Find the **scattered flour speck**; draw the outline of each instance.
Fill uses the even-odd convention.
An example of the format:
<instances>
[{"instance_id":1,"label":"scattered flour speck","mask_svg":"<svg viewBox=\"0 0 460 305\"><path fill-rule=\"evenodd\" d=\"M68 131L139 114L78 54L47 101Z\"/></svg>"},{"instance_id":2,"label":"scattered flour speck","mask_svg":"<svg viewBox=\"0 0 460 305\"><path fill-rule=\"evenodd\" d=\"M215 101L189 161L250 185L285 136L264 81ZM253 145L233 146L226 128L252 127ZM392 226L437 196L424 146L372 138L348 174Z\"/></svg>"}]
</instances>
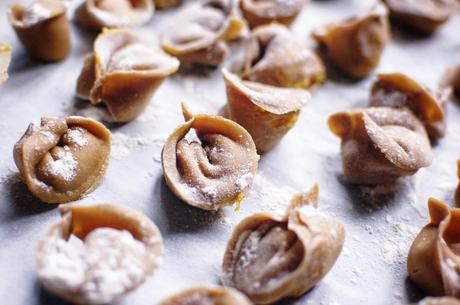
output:
<instances>
[{"instance_id":1,"label":"scattered flour speck","mask_svg":"<svg viewBox=\"0 0 460 305\"><path fill-rule=\"evenodd\" d=\"M132 136L120 132L112 134L112 151L111 156L116 159L122 159L134 152L143 150L156 145L161 150L166 140L165 136L158 137L136 136Z\"/></svg>"},{"instance_id":2,"label":"scattered flour speck","mask_svg":"<svg viewBox=\"0 0 460 305\"><path fill-rule=\"evenodd\" d=\"M290 187L277 184L271 181L263 175L260 171L255 177L251 193L254 198L257 205L259 211L263 211L272 212L280 214L284 214L288 205L293 196L299 192Z\"/></svg>"}]
</instances>

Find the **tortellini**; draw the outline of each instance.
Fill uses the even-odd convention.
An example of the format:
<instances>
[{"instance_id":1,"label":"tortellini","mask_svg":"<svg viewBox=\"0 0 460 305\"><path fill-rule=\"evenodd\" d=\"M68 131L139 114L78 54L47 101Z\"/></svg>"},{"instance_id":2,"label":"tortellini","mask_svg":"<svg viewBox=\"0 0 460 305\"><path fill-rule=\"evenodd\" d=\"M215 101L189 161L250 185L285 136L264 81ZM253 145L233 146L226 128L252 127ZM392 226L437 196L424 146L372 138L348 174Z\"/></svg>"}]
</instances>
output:
<instances>
[{"instance_id":1,"label":"tortellini","mask_svg":"<svg viewBox=\"0 0 460 305\"><path fill-rule=\"evenodd\" d=\"M308 91L300 89L292 89L276 87L248 81L243 81L235 75L223 70L224 79L226 84L227 96L227 113L229 118L241 125L251 134L259 153L264 153L272 149L282 138L296 123L301 110L310 100L310 95Z\"/></svg>"},{"instance_id":2,"label":"tortellini","mask_svg":"<svg viewBox=\"0 0 460 305\"><path fill-rule=\"evenodd\" d=\"M168 138L162 152L162 164L166 183L174 194L181 200L190 205L201 209L214 211L224 206L242 201L251 187L258 165L259 156L256 151L256 147L249 133L242 127L236 123L219 116L205 115L192 115L183 105L183 112L186 123L178 127ZM189 141L191 128L196 132L196 138Z\"/></svg>"},{"instance_id":3,"label":"tortellini","mask_svg":"<svg viewBox=\"0 0 460 305\"><path fill-rule=\"evenodd\" d=\"M429 297L425 298L416 304L413 305L460 305L460 300L457 299L452 297L442 297L436 298L432 297Z\"/></svg>"},{"instance_id":4,"label":"tortellini","mask_svg":"<svg viewBox=\"0 0 460 305\"><path fill-rule=\"evenodd\" d=\"M236 5L236 1L228 0L200 0L186 6L174 19L174 24L171 24L163 34L161 38L161 44L164 50L170 54L178 58L183 65L188 66L217 66L224 60L229 51L227 42L238 38L246 25L239 15Z\"/></svg>"},{"instance_id":5,"label":"tortellini","mask_svg":"<svg viewBox=\"0 0 460 305\"><path fill-rule=\"evenodd\" d=\"M12 48L8 45L0 43L0 85L5 82L8 78L8 67L10 63L11 59L11 56Z\"/></svg>"},{"instance_id":6,"label":"tortellini","mask_svg":"<svg viewBox=\"0 0 460 305\"><path fill-rule=\"evenodd\" d=\"M158 229L150 219L141 213L123 206L110 204L70 205L60 205L62 219L51 226L44 237L39 241L36 256L39 281L47 290L60 297L73 303L90 305L103 304L109 304L138 287L151 275L161 262L163 253L163 243L161 235ZM78 238L81 243L75 242Z\"/></svg>"},{"instance_id":7,"label":"tortellini","mask_svg":"<svg viewBox=\"0 0 460 305\"><path fill-rule=\"evenodd\" d=\"M155 7L159 8L160 9L165 9L171 7L176 6L182 2L182 0L154 0Z\"/></svg>"},{"instance_id":8,"label":"tortellini","mask_svg":"<svg viewBox=\"0 0 460 305\"><path fill-rule=\"evenodd\" d=\"M329 118L328 123L330 130L342 140L341 148L344 176L344 180L350 183L375 185L394 182L397 178L415 174L419 168L431 166L432 160L432 154L430 142L424 126L416 116L407 108L371 107L372 108L355 109L334 114Z\"/></svg>"},{"instance_id":9,"label":"tortellini","mask_svg":"<svg viewBox=\"0 0 460 305\"><path fill-rule=\"evenodd\" d=\"M407 260L407 267L410 279L419 286L431 295L460 297L460 284L459 280L460 272L460 209L455 208L451 208L436 199L430 198L428 204L430 219L429 223L420 232L414 241L410 249Z\"/></svg>"},{"instance_id":10,"label":"tortellini","mask_svg":"<svg viewBox=\"0 0 460 305\"><path fill-rule=\"evenodd\" d=\"M452 81L452 85L454 93L459 97L460 97L460 65L456 67L454 71L455 71L454 74Z\"/></svg>"},{"instance_id":11,"label":"tortellini","mask_svg":"<svg viewBox=\"0 0 460 305\"><path fill-rule=\"evenodd\" d=\"M86 0L77 8L75 15L76 21L80 24L84 26L95 30L99 30L105 27L109 28L118 27L132 27L139 26L147 22L152 16L154 12L154 5L152 0Z\"/></svg>"},{"instance_id":12,"label":"tortellini","mask_svg":"<svg viewBox=\"0 0 460 305\"><path fill-rule=\"evenodd\" d=\"M189 289L174 295L168 298L158 305L198 305L202 304L211 305L251 305L252 303L248 300L246 296L234 289L215 286L202 286Z\"/></svg>"},{"instance_id":13,"label":"tortellini","mask_svg":"<svg viewBox=\"0 0 460 305\"><path fill-rule=\"evenodd\" d=\"M447 69L444 76L441 81L441 88L444 88L448 90L451 90L453 94L455 94L459 99L460 97L460 64L458 64L454 66Z\"/></svg>"},{"instance_id":14,"label":"tortellini","mask_svg":"<svg viewBox=\"0 0 460 305\"><path fill-rule=\"evenodd\" d=\"M378 79L373 85L371 90L370 103L371 106L406 107L412 110L415 115L422 121L430 137L434 139L438 139L444 137L446 129L446 120L445 109L449 95L444 94L444 89L437 92L433 92L418 83L404 74L398 73L389 73L387 74L379 74Z\"/></svg>"},{"instance_id":15,"label":"tortellini","mask_svg":"<svg viewBox=\"0 0 460 305\"><path fill-rule=\"evenodd\" d=\"M64 118L42 118L40 126L31 123L26 132L14 147L14 160L28 188L34 196L47 203L62 203L78 199L95 188L101 180L108 165L111 146L110 133L103 125L89 118L77 117L68 117Z\"/></svg>"},{"instance_id":16,"label":"tortellini","mask_svg":"<svg viewBox=\"0 0 460 305\"><path fill-rule=\"evenodd\" d=\"M460 181L459 182L457 188L455 192L455 202L457 207L460 207ZM458 160L457 161L457 176L459 179L460 180L460 159Z\"/></svg>"},{"instance_id":17,"label":"tortellini","mask_svg":"<svg viewBox=\"0 0 460 305\"><path fill-rule=\"evenodd\" d=\"M242 70L240 73L242 78L248 80L281 87L287 87L308 88L320 83L326 78L324 66L318 56L310 49L306 45L302 45L285 26L277 24L271 24L257 27L253 30L248 44L245 51L245 55Z\"/></svg>"},{"instance_id":18,"label":"tortellini","mask_svg":"<svg viewBox=\"0 0 460 305\"><path fill-rule=\"evenodd\" d=\"M388 11L384 5L379 4L371 10L371 11L355 17L336 23L327 26L321 29L314 31L313 36L318 42L320 51L329 62L343 73L353 78L362 78L368 75L379 64L381 56L390 39L390 30L388 18Z\"/></svg>"},{"instance_id":19,"label":"tortellini","mask_svg":"<svg viewBox=\"0 0 460 305\"><path fill-rule=\"evenodd\" d=\"M167 77L177 71L179 64L178 60L149 45L129 30L122 29L106 30L98 36L94 44L93 53L86 56L82 70L77 82L77 96L84 99L88 99L95 105L102 103L106 106L106 120L114 122L128 122L138 117L144 110L150 101L153 95Z\"/></svg>"},{"instance_id":20,"label":"tortellini","mask_svg":"<svg viewBox=\"0 0 460 305\"><path fill-rule=\"evenodd\" d=\"M244 293L256 304L270 304L287 297L299 297L315 286L331 269L341 252L344 243L345 233L344 227L340 221L325 215L317 210L318 192L318 187L314 186L310 192L294 196L284 216L263 213L250 216L237 225L227 246L223 263L223 272L222 281L224 285L233 287Z\"/></svg>"},{"instance_id":21,"label":"tortellini","mask_svg":"<svg viewBox=\"0 0 460 305\"><path fill-rule=\"evenodd\" d=\"M9 20L20 40L31 56L38 59L46 61L58 61L64 59L68 54L70 50L70 29L69 22L66 15L66 7L62 0L37 0L27 7L19 4L15 4L10 7L8 14Z\"/></svg>"},{"instance_id":22,"label":"tortellini","mask_svg":"<svg viewBox=\"0 0 460 305\"><path fill-rule=\"evenodd\" d=\"M456 12L460 6L456 0L420 0L416 1L408 0L383 0L389 9L391 18L396 21L415 30L428 34L435 32L438 28L448 20L448 18Z\"/></svg>"},{"instance_id":23,"label":"tortellini","mask_svg":"<svg viewBox=\"0 0 460 305\"><path fill-rule=\"evenodd\" d=\"M241 0L240 6L244 16L251 28L262 24L266 24L274 22L289 25L294 21L301 11L307 0L262 0L264 1L256 0Z\"/></svg>"}]
</instances>

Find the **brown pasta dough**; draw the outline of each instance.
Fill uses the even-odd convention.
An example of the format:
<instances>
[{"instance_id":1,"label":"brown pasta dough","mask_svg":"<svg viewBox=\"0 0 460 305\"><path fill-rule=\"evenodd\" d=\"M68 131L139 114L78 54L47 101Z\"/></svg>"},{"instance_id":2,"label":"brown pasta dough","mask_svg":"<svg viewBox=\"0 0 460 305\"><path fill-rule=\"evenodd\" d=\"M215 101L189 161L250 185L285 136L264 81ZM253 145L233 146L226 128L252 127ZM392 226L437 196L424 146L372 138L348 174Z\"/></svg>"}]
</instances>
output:
<instances>
[{"instance_id":1,"label":"brown pasta dough","mask_svg":"<svg viewBox=\"0 0 460 305\"><path fill-rule=\"evenodd\" d=\"M379 64L381 56L385 47L388 43L390 39L390 29L388 19L388 11L384 5L379 4L370 11L358 16L336 23L327 26L313 32L313 36L317 41L319 45L319 50L323 54L324 58L343 73L354 78L362 78L368 75Z\"/></svg>"},{"instance_id":2,"label":"brown pasta dough","mask_svg":"<svg viewBox=\"0 0 460 305\"><path fill-rule=\"evenodd\" d=\"M444 137L446 129L446 120L445 110L447 103L449 94L445 95L443 89L436 92L431 91L412 79L405 75L400 73L378 74L378 79L373 85L371 90L370 101L370 106L406 107L412 110L417 117L423 122L428 133L431 138L436 139Z\"/></svg>"},{"instance_id":3,"label":"brown pasta dough","mask_svg":"<svg viewBox=\"0 0 460 305\"><path fill-rule=\"evenodd\" d=\"M0 43L0 85L5 82L8 78L8 67L10 63L12 50L11 46L4 44Z\"/></svg>"},{"instance_id":4,"label":"brown pasta dough","mask_svg":"<svg viewBox=\"0 0 460 305\"><path fill-rule=\"evenodd\" d=\"M78 8L75 13L76 21L81 25L96 30L100 30L105 27L109 28L120 27L135 27L144 24L151 19L154 12L154 5L152 0L85 0Z\"/></svg>"},{"instance_id":5,"label":"brown pasta dough","mask_svg":"<svg viewBox=\"0 0 460 305\"><path fill-rule=\"evenodd\" d=\"M460 305L460 300L457 299L452 297L437 297L439 298L433 297L426 297L417 303L412 305Z\"/></svg>"},{"instance_id":6,"label":"brown pasta dough","mask_svg":"<svg viewBox=\"0 0 460 305\"><path fill-rule=\"evenodd\" d=\"M128 122L138 117L144 110L150 101L153 95L167 77L177 71L179 63L176 59L151 46L143 41L131 31L124 29L106 30L98 36L94 44L93 53L86 56L82 70L77 82L77 96L84 99L88 99L95 105L102 103L106 106L106 120L116 122Z\"/></svg>"},{"instance_id":7,"label":"brown pasta dough","mask_svg":"<svg viewBox=\"0 0 460 305\"><path fill-rule=\"evenodd\" d=\"M110 132L101 124L89 118L77 117L67 117L65 118L42 118L40 126L31 123L26 132L14 147L14 160L28 188L34 196L47 203L62 203L78 199L96 188L105 172L108 164L111 145L110 138Z\"/></svg>"},{"instance_id":8,"label":"brown pasta dough","mask_svg":"<svg viewBox=\"0 0 460 305\"><path fill-rule=\"evenodd\" d=\"M329 118L328 123L330 130L342 140L341 151L345 181L358 184L379 184L390 183L401 177L415 174L419 168L431 166L432 154L430 143L424 126L410 110L405 108L396 109L387 107L370 107L372 108L357 109L336 113Z\"/></svg>"},{"instance_id":9,"label":"brown pasta dough","mask_svg":"<svg viewBox=\"0 0 460 305\"><path fill-rule=\"evenodd\" d=\"M447 69L442 78L441 81L440 87L444 89L450 90L458 97L460 97L460 65L456 65Z\"/></svg>"},{"instance_id":10,"label":"brown pasta dough","mask_svg":"<svg viewBox=\"0 0 460 305\"><path fill-rule=\"evenodd\" d=\"M70 50L70 29L69 22L66 15L66 8L62 1L58 0L36 0L28 7L18 4L11 5L8 12L9 21L11 24L20 40L31 56L44 61L58 61L64 59L68 54Z\"/></svg>"},{"instance_id":11,"label":"brown pasta dough","mask_svg":"<svg viewBox=\"0 0 460 305\"><path fill-rule=\"evenodd\" d=\"M459 6L458 2L455 0L420 0L415 2L410 0L383 0L389 9L391 19L420 32L430 34L434 32L443 24L458 10Z\"/></svg>"},{"instance_id":12,"label":"brown pasta dough","mask_svg":"<svg viewBox=\"0 0 460 305\"><path fill-rule=\"evenodd\" d=\"M455 93L459 98L460 96L460 65L458 66L457 66L455 70L454 75L452 82L452 86Z\"/></svg>"},{"instance_id":13,"label":"brown pasta dough","mask_svg":"<svg viewBox=\"0 0 460 305\"><path fill-rule=\"evenodd\" d=\"M285 216L281 216L264 213L252 215L245 219L237 225L227 246L223 263L223 274L222 281L224 285L236 288L247 295L256 304L270 304L287 297L299 297L308 291L320 281L331 269L341 252L344 243L345 231L342 223L317 211L318 187L314 186L309 193L296 195L292 200Z\"/></svg>"},{"instance_id":14,"label":"brown pasta dough","mask_svg":"<svg viewBox=\"0 0 460 305\"><path fill-rule=\"evenodd\" d=\"M443 203L431 197L428 202L430 221L420 232L413 242L408 255L407 264L408 273L411 280L431 295L440 296L447 296L460 297L460 291L459 273L460 263L460 209L456 208L451 209Z\"/></svg>"},{"instance_id":15,"label":"brown pasta dough","mask_svg":"<svg viewBox=\"0 0 460 305\"><path fill-rule=\"evenodd\" d=\"M245 51L245 55L241 77L248 80L280 87L284 87L309 88L320 83L326 78L324 66L318 56L310 49L299 42L285 26L277 24L270 24L257 27L253 31Z\"/></svg>"},{"instance_id":16,"label":"brown pasta dough","mask_svg":"<svg viewBox=\"0 0 460 305\"><path fill-rule=\"evenodd\" d=\"M108 204L76 205L60 205L62 219L51 226L43 238L39 241L36 254L38 277L40 282L47 290L60 297L73 303L86 305L109 304L138 287L151 275L161 262L163 251L163 242L159 230L151 220L140 212L124 206Z\"/></svg>"},{"instance_id":17,"label":"brown pasta dough","mask_svg":"<svg viewBox=\"0 0 460 305\"><path fill-rule=\"evenodd\" d=\"M174 24L171 24L161 37L161 44L164 50L170 54L177 57L183 65L190 66L196 65L211 66L216 66L220 64L229 52L227 42L238 38L246 25L238 13L235 0L200 0L188 5L182 10L178 14L174 19Z\"/></svg>"},{"instance_id":18,"label":"brown pasta dough","mask_svg":"<svg viewBox=\"0 0 460 305\"><path fill-rule=\"evenodd\" d=\"M259 157L256 152L256 147L249 133L242 127L236 123L219 116L205 115L192 115L183 105L183 112L186 123L178 127L168 138L162 152L162 164L166 183L174 194L181 200L190 205L201 209L214 211L224 206L241 201L248 192L252 184L258 165ZM185 138L192 128L196 131L197 138L191 141Z\"/></svg>"},{"instance_id":19,"label":"brown pasta dough","mask_svg":"<svg viewBox=\"0 0 460 305\"><path fill-rule=\"evenodd\" d=\"M243 81L235 75L223 70L224 79L226 84L227 98L227 107L228 117L244 127L251 135L259 153L264 153L272 149L296 123L301 109L310 101L310 95L308 91L300 89L291 89L276 87L248 81Z\"/></svg>"},{"instance_id":20,"label":"brown pasta dough","mask_svg":"<svg viewBox=\"0 0 460 305\"><path fill-rule=\"evenodd\" d=\"M455 195L455 202L457 207L460 207L460 181L459 182L459 183L456 190ZM460 159L458 160L457 161L457 176L459 179L460 180Z\"/></svg>"},{"instance_id":21,"label":"brown pasta dough","mask_svg":"<svg viewBox=\"0 0 460 305\"><path fill-rule=\"evenodd\" d=\"M155 7L156 7L159 9L164 9L179 5L182 1L183 0L154 0Z\"/></svg>"},{"instance_id":22,"label":"brown pasta dough","mask_svg":"<svg viewBox=\"0 0 460 305\"><path fill-rule=\"evenodd\" d=\"M443 297L441 298L426 298L419 304L424 305L460 305L460 300L450 297Z\"/></svg>"},{"instance_id":23,"label":"brown pasta dough","mask_svg":"<svg viewBox=\"0 0 460 305\"><path fill-rule=\"evenodd\" d=\"M158 305L198 305L202 304L211 305L251 305L252 303L248 300L246 296L234 289L216 286L201 286L199 287L191 288L179 293L172 296L163 301Z\"/></svg>"},{"instance_id":24,"label":"brown pasta dough","mask_svg":"<svg viewBox=\"0 0 460 305\"><path fill-rule=\"evenodd\" d=\"M248 22L251 28L264 24L275 22L287 25L291 25L301 11L307 0L266 0L262 1L256 0L241 0L240 6L244 17Z\"/></svg>"}]
</instances>

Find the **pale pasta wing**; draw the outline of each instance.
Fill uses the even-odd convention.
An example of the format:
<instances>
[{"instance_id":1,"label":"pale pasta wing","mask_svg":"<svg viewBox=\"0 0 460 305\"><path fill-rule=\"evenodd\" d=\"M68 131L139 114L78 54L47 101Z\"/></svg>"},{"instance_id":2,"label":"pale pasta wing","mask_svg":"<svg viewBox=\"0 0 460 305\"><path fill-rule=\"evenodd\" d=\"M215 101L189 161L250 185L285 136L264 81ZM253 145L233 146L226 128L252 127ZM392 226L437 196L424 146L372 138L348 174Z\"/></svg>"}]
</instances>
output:
<instances>
[{"instance_id":1,"label":"pale pasta wing","mask_svg":"<svg viewBox=\"0 0 460 305\"><path fill-rule=\"evenodd\" d=\"M8 67L10 63L11 59L12 48L8 45L0 43L0 85L8 79Z\"/></svg>"},{"instance_id":2,"label":"pale pasta wing","mask_svg":"<svg viewBox=\"0 0 460 305\"><path fill-rule=\"evenodd\" d=\"M268 24L274 22L286 25L291 25L301 11L307 0L266 0L262 1L256 0L241 0L240 6L244 17L248 22L251 28L264 24Z\"/></svg>"},{"instance_id":3,"label":"pale pasta wing","mask_svg":"<svg viewBox=\"0 0 460 305\"><path fill-rule=\"evenodd\" d=\"M86 0L77 8L75 15L76 21L83 26L96 30L100 30L103 28L126 27L132 27L139 26L146 23L152 16L154 12L154 5L152 0Z\"/></svg>"},{"instance_id":4,"label":"pale pasta wing","mask_svg":"<svg viewBox=\"0 0 460 305\"><path fill-rule=\"evenodd\" d=\"M116 30L106 30L98 36L94 43L93 53L86 56L83 67L77 82L77 96L84 99L88 99L94 104L104 103L106 113L106 120L116 122L129 122L141 115L157 90L168 76L176 72L179 66L178 60L149 45L129 30L123 29Z\"/></svg>"}]
</instances>

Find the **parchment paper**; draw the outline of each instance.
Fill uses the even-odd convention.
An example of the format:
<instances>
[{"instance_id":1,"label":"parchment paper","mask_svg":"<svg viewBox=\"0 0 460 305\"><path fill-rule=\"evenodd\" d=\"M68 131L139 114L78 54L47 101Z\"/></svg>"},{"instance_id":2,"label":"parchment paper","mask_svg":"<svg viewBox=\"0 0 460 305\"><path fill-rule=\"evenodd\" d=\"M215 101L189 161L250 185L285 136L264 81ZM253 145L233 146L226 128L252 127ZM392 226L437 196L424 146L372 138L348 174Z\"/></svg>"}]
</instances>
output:
<instances>
[{"instance_id":1,"label":"parchment paper","mask_svg":"<svg viewBox=\"0 0 460 305\"><path fill-rule=\"evenodd\" d=\"M218 68L207 75L177 74L166 81L159 89L146 113L137 120L125 125L110 125L114 143L110 166L100 187L79 202L117 203L141 210L157 224L165 240L166 252L163 264L145 284L117 304L151 305L182 289L201 284L218 284L223 252L233 227L243 218L257 211L282 211L293 193L307 190L317 181L320 186L320 209L340 219L345 223L347 233L344 251L330 273L314 289L298 300L287 300L283 304L343 305L360 304L384 305L405 303L418 300L423 296L407 279L405 262L408 248L427 218L426 201L430 195L451 203L456 183L456 159L460 157L460 107L454 103L448 105L448 134L434 147L435 161L431 167L420 171L413 177L403 180L394 186L395 195L382 200L370 199L368 193L381 191L346 185L342 181L338 139L331 134L326 125L327 116L337 111L366 105L373 76L354 83L341 79L329 81L315 92L312 102L304 109L296 126L273 151L263 156L251 195L242 203L239 213L230 206L215 214L191 208L175 198L164 183L159 156L165 139L173 129L183 122L178 102L184 100L194 113L216 113L226 102L224 83ZM17 39L6 18L7 5L12 1L0 0L0 41L11 44L14 51L9 80L0 87L0 305L41 305L66 304L41 289L36 279L34 260L34 252L38 238L60 217L55 205L44 204L33 198L19 178L12 157L12 148L30 122L44 116L60 116L72 114L98 116L94 108L74 97L75 85L85 54L91 50L95 34L81 29L72 21L72 50L70 56L62 62L46 64L30 59ZM386 49L377 71L402 71L434 88L446 66L460 60L460 16L456 15L431 38L422 38L399 31L393 31L393 41ZM313 28L367 9L374 1L352 0L310 1L292 28L298 39L310 44L309 33ZM148 24L135 30L147 39L155 40L161 30L169 23L176 10L158 11ZM69 15L73 17L73 9L82 1L74 1Z\"/></svg>"}]
</instances>

